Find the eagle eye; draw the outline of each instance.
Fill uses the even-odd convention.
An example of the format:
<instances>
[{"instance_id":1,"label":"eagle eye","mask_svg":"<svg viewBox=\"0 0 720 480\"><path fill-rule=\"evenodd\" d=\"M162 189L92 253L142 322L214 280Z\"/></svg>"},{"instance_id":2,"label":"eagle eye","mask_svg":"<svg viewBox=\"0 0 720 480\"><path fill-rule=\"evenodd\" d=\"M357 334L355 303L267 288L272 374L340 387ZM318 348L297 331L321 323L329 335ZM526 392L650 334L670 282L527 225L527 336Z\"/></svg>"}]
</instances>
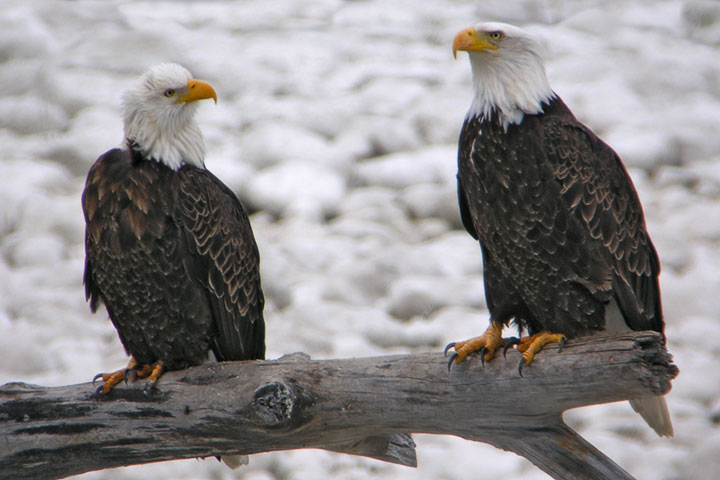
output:
<instances>
[{"instance_id":1,"label":"eagle eye","mask_svg":"<svg viewBox=\"0 0 720 480\"><path fill-rule=\"evenodd\" d=\"M504 34L500 31L494 31L492 32L491 32L487 35L493 40L499 40L503 38L504 36Z\"/></svg>"},{"instance_id":2,"label":"eagle eye","mask_svg":"<svg viewBox=\"0 0 720 480\"><path fill-rule=\"evenodd\" d=\"M176 91L177 90L172 89L168 89L164 91L164 96L167 97L171 97L175 95Z\"/></svg>"}]
</instances>

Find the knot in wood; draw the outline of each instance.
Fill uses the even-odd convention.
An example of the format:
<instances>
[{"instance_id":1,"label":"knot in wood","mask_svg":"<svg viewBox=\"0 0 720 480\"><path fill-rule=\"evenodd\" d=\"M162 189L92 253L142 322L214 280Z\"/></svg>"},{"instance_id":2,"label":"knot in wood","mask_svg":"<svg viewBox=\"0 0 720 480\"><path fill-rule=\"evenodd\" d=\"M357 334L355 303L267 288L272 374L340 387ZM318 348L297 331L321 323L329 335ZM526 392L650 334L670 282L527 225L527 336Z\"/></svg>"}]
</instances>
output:
<instances>
[{"instance_id":1,"label":"knot in wood","mask_svg":"<svg viewBox=\"0 0 720 480\"><path fill-rule=\"evenodd\" d=\"M292 418L293 412L296 402L296 397L292 389L282 382L274 382L262 386L255 391L253 403L254 408L257 415L268 427L281 427L288 424Z\"/></svg>"}]
</instances>

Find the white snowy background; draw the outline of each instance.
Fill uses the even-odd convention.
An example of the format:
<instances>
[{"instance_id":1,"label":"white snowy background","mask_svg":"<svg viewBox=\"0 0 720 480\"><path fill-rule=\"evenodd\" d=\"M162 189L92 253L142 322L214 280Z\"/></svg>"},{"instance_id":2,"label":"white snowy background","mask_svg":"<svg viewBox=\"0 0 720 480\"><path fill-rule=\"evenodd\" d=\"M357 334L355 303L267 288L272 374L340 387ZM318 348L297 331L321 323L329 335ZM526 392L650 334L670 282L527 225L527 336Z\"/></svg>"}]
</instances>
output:
<instances>
[{"instance_id":1,"label":"white snowy background","mask_svg":"<svg viewBox=\"0 0 720 480\"><path fill-rule=\"evenodd\" d=\"M575 429L639 479L720 478L720 90L720 1L410 1L273 0L198 2L3 0L0 4L0 383L19 381L48 385L76 384L124 365L127 358L104 311L91 316L83 294L83 220L79 201L86 171L98 155L121 142L120 95L149 64L175 60L215 86L220 104L203 103L198 118L209 147L207 166L237 192L249 210L262 257L263 284L269 304L266 312L268 359L301 350L318 359L441 350L447 342L480 333L486 326L480 249L459 225L455 195L456 142L471 93L467 54L453 61L450 44L456 31L482 20L499 20L526 26L547 42L550 83L576 114L619 152L634 177L664 269L661 278L669 348L681 371L668 398L676 433L674 439L658 439L625 402L571 411L565 417ZM419 467L412 469L318 450L254 455L249 467L233 472L214 460L187 460L98 472L82 477L95 479L167 478L188 479L457 479L469 473L476 479L545 479L549 478L517 455L453 437L417 435Z\"/></svg>"}]
</instances>

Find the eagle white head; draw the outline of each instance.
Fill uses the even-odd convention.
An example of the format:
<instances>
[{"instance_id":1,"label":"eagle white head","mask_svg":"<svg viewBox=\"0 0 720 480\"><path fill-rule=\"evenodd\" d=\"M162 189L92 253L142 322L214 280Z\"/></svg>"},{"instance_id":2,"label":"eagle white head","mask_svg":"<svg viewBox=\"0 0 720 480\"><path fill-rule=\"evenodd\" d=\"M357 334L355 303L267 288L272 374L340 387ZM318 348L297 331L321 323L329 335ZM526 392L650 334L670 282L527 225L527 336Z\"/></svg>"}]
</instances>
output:
<instances>
[{"instance_id":1,"label":"eagle white head","mask_svg":"<svg viewBox=\"0 0 720 480\"><path fill-rule=\"evenodd\" d=\"M133 142L136 148L149 158L164 164L176 171L186 163L204 169L205 145L204 137L194 120L198 100L213 98L217 104L216 93L210 85L200 80L195 80L187 69L175 63L161 63L150 68L141 76L134 86L124 93L122 103L125 138Z\"/></svg>"},{"instance_id":2,"label":"eagle white head","mask_svg":"<svg viewBox=\"0 0 720 480\"><path fill-rule=\"evenodd\" d=\"M542 103L550 100L555 96L549 84L544 67L544 49L538 40L528 32L508 24L496 22L487 22L460 31L455 37L453 43L453 55L459 50L468 51L472 69L474 97L467 118L478 116L488 118L494 110L504 127L521 122L525 114L536 114L542 112Z\"/></svg>"}]
</instances>

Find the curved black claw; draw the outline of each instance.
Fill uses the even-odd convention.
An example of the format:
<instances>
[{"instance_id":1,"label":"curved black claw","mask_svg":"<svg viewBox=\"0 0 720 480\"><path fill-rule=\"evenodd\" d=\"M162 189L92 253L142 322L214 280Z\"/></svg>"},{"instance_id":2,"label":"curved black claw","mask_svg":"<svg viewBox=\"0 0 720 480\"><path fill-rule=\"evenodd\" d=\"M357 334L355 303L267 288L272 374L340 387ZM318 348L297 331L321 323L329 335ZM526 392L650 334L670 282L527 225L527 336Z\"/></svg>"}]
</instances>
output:
<instances>
[{"instance_id":1,"label":"curved black claw","mask_svg":"<svg viewBox=\"0 0 720 480\"><path fill-rule=\"evenodd\" d=\"M523 377L522 370L523 367L526 363L525 357L521 358L518 364L518 370L520 377Z\"/></svg>"},{"instance_id":2,"label":"curved black claw","mask_svg":"<svg viewBox=\"0 0 720 480\"><path fill-rule=\"evenodd\" d=\"M453 363L459 356L457 352L454 352L450 357L448 363L448 371L450 371Z\"/></svg>"},{"instance_id":3,"label":"curved black claw","mask_svg":"<svg viewBox=\"0 0 720 480\"><path fill-rule=\"evenodd\" d=\"M444 350L444 356L447 356L447 353L450 348L454 348L456 344L456 342L449 342L451 343L447 344Z\"/></svg>"},{"instance_id":4,"label":"curved black claw","mask_svg":"<svg viewBox=\"0 0 720 480\"><path fill-rule=\"evenodd\" d=\"M558 350L558 353L560 353L567 342L567 338L564 336L563 336L560 342Z\"/></svg>"},{"instance_id":5,"label":"curved black claw","mask_svg":"<svg viewBox=\"0 0 720 480\"><path fill-rule=\"evenodd\" d=\"M151 395L152 391L156 385L157 381L157 380L153 381L147 381L144 388L143 387L143 392L146 397L148 397Z\"/></svg>"},{"instance_id":6,"label":"curved black claw","mask_svg":"<svg viewBox=\"0 0 720 480\"><path fill-rule=\"evenodd\" d=\"M100 385L102 386L97 387L94 392L92 396L92 398L96 400L97 401L104 395L102 392L104 385Z\"/></svg>"},{"instance_id":7,"label":"curved black claw","mask_svg":"<svg viewBox=\"0 0 720 480\"><path fill-rule=\"evenodd\" d=\"M102 373L98 373L98 374L94 376L92 380L92 384L94 385L98 379L103 377L106 374ZM99 387L102 388L102 387L103 386Z\"/></svg>"},{"instance_id":8,"label":"curved black claw","mask_svg":"<svg viewBox=\"0 0 720 480\"><path fill-rule=\"evenodd\" d=\"M503 356L506 360L506 352L511 348L514 346L521 344L521 340L517 337L511 337L506 340L506 344L503 348Z\"/></svg>"},{"instance_id":9,"label":"curved black claw","mask_svg":"<svg viewBox=\"0 0 720 480\"><path fill-rule=\"evenodd\" d=\"M133 376L139 369L139 367L135 366L130 368L125 369L124 374L124 382L127 386L128 380L134 380Z\"/></svg>"},{"instance_id":10,"label":"curved black claw","mask_svg":"<svg viewBox=\"0 0 720 480\"><path fill-rule=\"evenodd\" d=\"M485 364L485 359L484 361L485 354L489 352L489 350L488 348L483 346L479 352L480 354L480 358L482 367L484 368Z\"/></svg>"}]
</instances>

